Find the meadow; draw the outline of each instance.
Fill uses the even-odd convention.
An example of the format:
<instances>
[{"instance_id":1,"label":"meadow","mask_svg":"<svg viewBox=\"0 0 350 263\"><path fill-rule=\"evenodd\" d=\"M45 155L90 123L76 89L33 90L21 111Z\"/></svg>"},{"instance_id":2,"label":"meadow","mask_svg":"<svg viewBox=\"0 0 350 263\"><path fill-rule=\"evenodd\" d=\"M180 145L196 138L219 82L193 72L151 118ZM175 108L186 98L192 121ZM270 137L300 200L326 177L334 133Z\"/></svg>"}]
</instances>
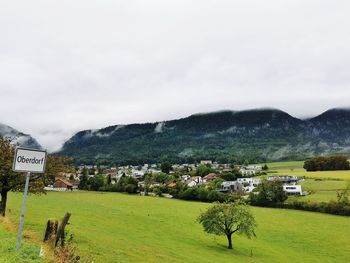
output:
<instances>
[{"instance_id":1,"label":"meadow","mask_svg":"<svg viewBox=\"0 0 350 263\"><path fill-rule=\"evenodd\" d=\"M0 262L41 262L39 255L40 248L38 246L35 242L29 241L28 230L25 234L21 244L21 249L18 253L16 246L17 242L17 231L14 224L10 223L8 218L4 218L0 217Z\"/></svg>"},{"instance_id":2,"label":"meadow","mask_svg":"<svg viewBox=\"0 0 350 263\"><path fill-rule=\"evenodd\" d=\"M301 178L305 178L305 182L299 182L302 187L303 191L307 191L311 194L301 197L290 197L288 201L292 201L295 199L302 201L310 201L321 202L336 201L337 197L337 190L342 190L350 188L350 171L327 171L307 172L303 167L304 161L291 161L289 162L283 162L267 163L269 168L267 176L272 175L293 175Z\"/></svg>"},{"instance_id":3,"label":"meadow","mask_svg":"<svg viewBox=\"0 0 350 263\"><path fill-rule=\"evenodd\" d=\"M350 257L350 248L347 244L350 236L350 217L337 216L303 211L250 207L258 222L257 237L250 240L244 237L238 236L233 237L234 250L227 250L225 238L205 234L201 226L196 221L197 215L212 204L153 197L147 197L115 193L85 192L51 192L46 195L39 196L29 195L25 224L25 235L31 236L31 242L36 245L27 249L38 251L47 218L62 218L66 211L72 212L71 223L68 228L79 248L80 255L84 258L93 258L95 262L209 262L343 262L347 262ZM7 218L17 225L21 206L22 194L13 192L9 197L8 207L11 211ZM23 262L17 258L3 258L1 253L0 262ZM14 231L6 243L7 247L15 246ZM0 226L0 235L4 234Z\"/></svg>"},{"instance_id":4,"label":"meadow","mask_svg":"<svg viewBox=\"0 0 350 263\"><path fill-rule=\"evenodd\" d=\"M304 162L302 161L291 161L289 162L281 162L267 163L267 164L269 168L269 173L272 175L294 175L300 177L325 179L334 180L343 180L350 181L350 171L325 171L307 172L303 167ZM261 164L259 165L263 165L265 164Z\"/></svg>"},{"instance_id":5,"label":"meadow","mask_svg":"<svg viewBox=\"0 0 350 263\"><path fill-rule=\"evenodd\" d=\"M22 248L18 254L16 247L17 237L14 229L8 229L4 224L4 220L0 220L0 262L41 262L39 255L39 251L40 249L37 244L33 244L32 242L28 242L25 240L22 244ZM7 223L6 226L10 226Z\"/></svg>"}]
</instances>

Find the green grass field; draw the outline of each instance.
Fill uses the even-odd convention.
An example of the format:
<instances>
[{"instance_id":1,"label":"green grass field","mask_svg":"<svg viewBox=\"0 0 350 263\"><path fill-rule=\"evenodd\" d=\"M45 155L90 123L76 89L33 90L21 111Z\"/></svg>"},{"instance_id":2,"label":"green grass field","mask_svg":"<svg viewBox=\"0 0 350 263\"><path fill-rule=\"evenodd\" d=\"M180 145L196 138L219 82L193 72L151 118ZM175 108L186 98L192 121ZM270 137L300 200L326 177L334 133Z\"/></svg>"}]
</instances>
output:
<instances>
[{"instance_id":1,"label":"green grass field","mask_svg":"<svg viewBox=\"0 0 350 263\"><path fill-rule=\"evenodd\" d=\"M41 240L47 218L61 218L66 211L72 212L71 223L67 229L73 234L78 245L82 256L91 255L98 262L239 262L348 262L350 255L350 249L348 245L350 234L350 218L317 213L291 210L260 208L251 208L258 223L257 238L251 240L236 235L233 239L234 251L227 250L225 237L216 237L204 233L200 225L194 221L200 212L207 208L210 204L169 199L112 193L84 192L74 192L72 193L51 193L41 196L31 195L28 200L28 204L25 222L25 229L33 232L36 240ZM13 193L9 197L8 207L12 210L11 215L14 222L18 221L22 195ZM10 247L16 244L13 235L6 244ZM30 250L38 251L38 245ZM14 258L13 262L23 262ZM4 260L2 252L0 259ZM251 249L254 254L251 258Z\"/></svg>"},{"instance_id":2,"label":"green grass field","mask_svg":"<svg viewBox=\"0 0 350 263\"><path fill-rule=\"evenodd\" d=\"M287 202L291 202L294 200L303 201L322 202L336 201L337 200L336 195L336 191L324 191L320 190L322 191L317 191L309 195L298 197L290 196L287 201Z\"/></svg>"},{"instance_id":3,"label":"green grass field","mask_svg":"<svg viewBox=\"0 0 350 263\"><path fill-rule=\"evenodd\" d=\"M269 172L274 172L271 174L276 175L294 175L300 177L314 178L331 179L346 180L350 181L350 171L323 171L311 172L307 172L303 167L304 162L302 161L293 161L289 162L281 162L267 163L267 164L269 168ZM261 164L259 165L263 165L265 164Z\"/></svg>"},{"instance_id":4,"label":"green grass field","mask_svg":"<svg viewBox=\"0 0 350 263\"><path fill-rule=\"evenodd\" d=\"M26 241L22 243L22 247L20 251L21 252L17 252L16 246L17 238L16 233L7 229L0 223L0 262L28 262L41 262L39 256L39 252L40 248L36 245Z\"/></svg>"},{"instance_id":5,"label":"green grass field","mask_svg":"<svg viewBox=\"0 0 350 263\"><path fill-rule=\"evenodd\" d=\"M306 181L301 183L303 191L309 191L312 193L310 195L301 197L289 197L289 202L297 198L301 201L327 202L332 200L336 201L336 191L339 190L346 189L350 184L350 171L327 171L307 172L303 167L304 161L292 161L290 162L283 162L267 163L269 168L268 175L292 175L300 177L305 177Z\"/></svg>"},{"instance_id":6,"label":"green grass field","mask_svg":"<svg viewBox=\"0 0 350 263\"><path fill-rule=\"evenodd\" d=\"M347 181L337 180L324 180L306 179L305 181L300 183L305 191L331 191L343 189L346 189L348 183Z\"/></svg>"}]
</instances>

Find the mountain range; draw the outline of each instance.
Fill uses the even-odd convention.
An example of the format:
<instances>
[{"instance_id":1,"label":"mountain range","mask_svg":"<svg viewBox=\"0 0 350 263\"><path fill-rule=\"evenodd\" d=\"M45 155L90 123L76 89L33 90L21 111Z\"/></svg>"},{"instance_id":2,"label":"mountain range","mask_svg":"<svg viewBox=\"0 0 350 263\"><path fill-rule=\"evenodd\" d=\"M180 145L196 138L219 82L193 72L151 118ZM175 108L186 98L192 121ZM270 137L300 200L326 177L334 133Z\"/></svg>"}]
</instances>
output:
<instances>
[{"instance_id":1,"label":"mountain range","mask_svg":"<svg viewBox=\"0 0 350 263\"><path fill-rule=\"evenodd\" d=\"M77 163L137 164L159 162L166 160L183 163L209 159L221 162L261 162L283 160L298 160L317 155L338 154L350 155L350 109L331 109L316 117L308 119L300 119L293 117L287 113L276 109L256 109L243 111L223 111L201 114L196 114L185 118L161 122L111 126L96 130L86 130L78 132L66 142L58 153L74 157Z\"/></svg>"},{"instance_id":2,"label":"mountain range","mask_svg":"<svg viewBox=\"0 0 350 263\"><path fill-rule=\"evenodd\" d=\"M11 138L13 144L17 144L24 147L32 148L36 149L40 149L42 148L40 144L31 136L27 134L22 133L11 127L0 123L0 136L7 137Z\"/></svg>"}]
</instances>

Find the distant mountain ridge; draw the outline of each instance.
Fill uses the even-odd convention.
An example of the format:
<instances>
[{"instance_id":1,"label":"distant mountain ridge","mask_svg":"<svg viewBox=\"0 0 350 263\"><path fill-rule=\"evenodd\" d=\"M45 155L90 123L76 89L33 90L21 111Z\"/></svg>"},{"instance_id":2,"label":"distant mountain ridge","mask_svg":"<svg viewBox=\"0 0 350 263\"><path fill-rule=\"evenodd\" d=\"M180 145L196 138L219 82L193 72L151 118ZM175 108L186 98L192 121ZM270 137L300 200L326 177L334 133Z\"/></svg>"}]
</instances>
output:
<instances>
[{"instance_id":1,"label":"distant mountain ridge","mask_svg":"<svg viewBox=\"0 0 350 263\"><path fill-rule=\"evenodd\" d=\"M42 149L41 145L31 136L27 134L22 133L11 127L0 123L0 136L7 137L11 138L12 142L12 143L17 144L23 147L25 147L37 149Z\"/></svg>"},{"instance_id":2,"label":"distant mountain ridge","mask_svg":"<svg viewBox=\"0 0 350 263\"><path fill-rule=\"evenodd\" d=\"M303 120L293 117L287 113L276 109L255 109L242 111L224 111L200 114L195 114L185 118L161 122L111 126L97 130L87 130L79 132L69 139L63 146L59 154L69 155L76 158L77 162L90 163L94 162L107 163L141 163L158 162L164 160L169 160L173 162L191 162L203 159L210 159L223 162L247 160L252 161L266 161L302 159L310 156L337 153L350 155L350 109L331 109L314 118Z\"/></svg>"}]
</instances>

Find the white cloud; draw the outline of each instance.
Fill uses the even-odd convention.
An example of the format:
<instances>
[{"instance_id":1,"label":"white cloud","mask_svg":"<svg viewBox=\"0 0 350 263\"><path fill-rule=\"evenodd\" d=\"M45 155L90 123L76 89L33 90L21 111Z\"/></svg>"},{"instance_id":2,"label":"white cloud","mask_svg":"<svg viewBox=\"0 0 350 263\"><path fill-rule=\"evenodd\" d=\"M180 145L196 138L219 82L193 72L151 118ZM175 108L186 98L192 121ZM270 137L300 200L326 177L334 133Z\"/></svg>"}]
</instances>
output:
<instances>
[{"instance_id":1,"label":"white cloud","mask_svg":"<svg viewBox=\"0 0 350 263\"><path fill-rule=\"evenodd\" d=\"M161 122L157 124L154 131L156 132L154 133L162 133L165 126L165 122Z\"/></svg>"},{"instance_id":2,"label":"white cloud","mask_svg":"<svg viewBox=\"0 0 350 263\"><path fill-rule=\"evenodd\" d=\"M84 129L96 129L110 125L154 121L183 117L193 113L224 109L235 110L269 106L285 110L295 116L311 116L335 106L349 106L350 90L350 78L348 73L350 65L350 20L348 13L350 6L348 1L254 0L231 1L227 0L167 1L159 0L139 1L80 1L35 1L14 0L1 2L0 17L0 106L1 122L33 135L46 147L54 149L75 132Z\"/></svg>"}]
</instances>

